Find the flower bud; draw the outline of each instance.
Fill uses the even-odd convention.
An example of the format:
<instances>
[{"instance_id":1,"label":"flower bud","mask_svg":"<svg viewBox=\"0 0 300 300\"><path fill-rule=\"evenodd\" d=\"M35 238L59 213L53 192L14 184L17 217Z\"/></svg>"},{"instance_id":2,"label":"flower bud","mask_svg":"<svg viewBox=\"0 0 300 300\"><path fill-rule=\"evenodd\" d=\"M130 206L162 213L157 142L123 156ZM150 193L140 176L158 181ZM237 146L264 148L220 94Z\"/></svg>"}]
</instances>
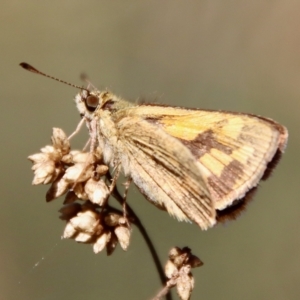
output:
<instances>
[{"instance_id":1,"label":"flower bud","mask_svg":"<svg viewBox=\"0 0 300 300\"><path fill-rule=\"evenodd\" d=\"M113 233L115 232L109 232L111 233L110 238L107 243L106 248L107 254L108 256L112 254L116 248L117 244L118 244L118 240L115 234Z\"/></svg>"},{"instance_id":2,"label":"flower bud","mask_svg":"<svg viewBox=\"0 0 300 300\"><path fill-rule=\"evenodd\" d=\"M75 164L79 163L80 164L86 164L88 162L93 163L93 161L90 162L89 160L91 160L91 153L89 152L85 152L77 150L74 150L70 152L70 154L72 158L72 162Z\"/></svg>"},{"instance_id":3,"label":"flower bud","mask_svg":"<svg viewBox=\"0 0 300 300\"><path fill-rule=\"evenodd\" d=\"M78 163L73 166L68 168L65 173L63 177L66 181L72 183L83 182L90 178L92 175L92 170L90 167L83 163Z\"/></svg>"},{"instance_id":4,"label":"flower bud","mask_svg":"<svg viewBox=\"0 0 300 300\"><path fill-rule=\"evenodd\" d=\"M72 191L69 190L66 195L64 200L63 204L70 204L76 201L78 198L75 193L76 192Z\"/></svg>"},{"instance_id":5,"label":"flower bud","mask_svg":"<svg viewBox=\"0 0 300 300\"><path fill-rule=\"evenodd\" d=\"M75 183L77 184L73 187L73 191L78 199L85 200L89 200L89 198L84 189L84 183L80 183L82 182L78 183Z\"/></svg>"},{"instance_id":6,"label":"flower bud","mask_svg":"<svg viewBox=\"0 0 300 300\"><path fill-rule=\"evenodd\" d=\"M92 178L85 183L84 190L88 196L89 200L93 203L97 204L100 206L102 206L107 199L109 195L109 191L108 188L103 180L96 181Z\"/></svg>"},{"instance_id":7,"label":"flower bud","mask_svg":"<svg viewBox=\"0 0 300 300\"><path fill-rule=\"evenodd\" d=\"M107 232L102 233L97 239L93 246L93 249L96 254L102 251L105 247L110 239L111 235L111 232L107 231Z\"/></svg>"},{"instance_id":8,"label":"flower bud","mask_svg":"<svg viewBox=\"0 0 300 300\"><path fill-rule=\"evenodd\" d=\"M48 202L54 199L59 197L68 191L68 189L70 185L67 181L62 178L61 179L54 181L49 189L46 194L46 201Z\"/></svg>"},{"instance_id":9,"label":"flower bud","mask_svg":"<svg viewBox=\"0 0 300 300\"><path fill-rule=\"evenodd\" d=\"M32 170L35 170L36 169L36 165L40 163L43 163L49 159L48 155L44 153L38 153L28 156L28 158L34 165L32 166Z\"/></svg>"},{"instance_id":10,"label":"flower bud","mask_svg":"<svg viewBox=\"0 0 300 300\"><path fill-rule=\"evenodd\" d=\"M49 160L39 165L39 166L34 172L34 176L35 174L32 184L34 185L43 184L47 184L55 180L56 175L55 164L53 161Z\"/></svg>"},{"instance_id":11,"label":"flower bud","mask_svg":"<svg viewBox=\"0 0 300 300\"><path fill-rule=\"evenodd\" d=\"M176 289L177 287L177 292L181 300L189 300L193 289L194 287L194 279L192 275L189 271L189 268L186 266L180 270L180 275L177 280Z\"/></svg>"},{"instance_id":12,"label":"flower bud","mask_svg":"<svg viewBox=\"0 0 300 300\"><path fill-rule=\"evenodd\" d=\"M114 213L110 213L105 216L104 221L107 226L114 227L119 225L119 221L122 216L120 214Z\"/></svg>"},{"instance_id":13,"label":"flower bud","mask_svg":"<svg viewBox=\"0 0 300 300\"><path fill-rule=\"evenodd\" d=\"M165 266L165 273L166 277L170 279L178 273L178 270L176 265L170 260L168 260Z\"/></svg>"},{"instance_id":14,"label":"flower bud","mask_svg":"<svg viewBox=\"0 0 300 300\"><path fill-rule=\"evenodd\" d=\"M89 210L83 212L79 212L76 217L73 217L70 221L74 228L81 232L83 232L91 234L95 234L99 229L98 224L99 226L99 219L98 215L94 212Z\"/></svg>"},{"instance_id":15,"label":"flower bud","mask_svg":"<svg viewBox=\"0 0 300 300\"><path fill-rule=\"evenodd\" d=\"M68 222L64 230L62 238L67 239L72 238L77 232L77 231L70 222Z\"/></svg>"},{"instance_id":16,"label":"flower bud","mask_svg":"<svg viewBox=\"0 0 300 300\"><path fill-rule=\"evenodd\" d=\"M109 169L107 165L98 165L96 168L96 172L97 172L99 176L101 176L105 175L108 171Z\"/></svg>"},{"instance_id":17,"label":"flower bud","mask_svg":"<svg viewBox=\"0 0 300 300\"><path fill-rule=\"evenodd\" d=\"M59 211L61 213L60 218L61 220L65 220L69 221L72 218L76 216L81 210L81 205L78 203L71 203L63 206Z\"/></svg>"},{"instance_id":18,"label":"flower bud","mask_svg":"<svg viewBox=\"0 0 300 300\"><path fill-rule=\"evenodd\" d=\"M92 234L84 232L80 232L76 235L75 240L77 242L84 243L88 243L92 238Z\"/></svg>"},{"instance_id":19,"label":"flower bud","mask_svg":"<svg viewBox=\"0 0 300 300\"><path fill-rule=\"evenodd\" d=\"M62 155L63 155L67 154L70 150L70 143L62 129L58 128L53 128L53 134L51 138L53 146L53 147L61 151Z\"/></svg>"},{"instance_id":20,"label":"flower bud","mask_svg":"<svg viewBox=\"0 0 300 300\"><path fill-rule=\"evenodd\" d=\"M189 259L188 260L188 264L192 267L190 268L194 268L202 266L204 264L201 260L201 259L194 255L190 255Z\"/></svg>"},{"instance_id":21,"label":"flower bud","mask_svg":"<svg viewBox=\"0 0 300 300\"><path fill-rule=\"evenodd\" d=\"M126 251L129 245L131 232L128 227L124 226L117 226L114 231L116 235L122 249Z\"/></svg>"},{"instance_id":22,"label":"flower bud","mask_svg":"<svg viewBox=\"0 0 300 300\"><path fill-rule=\"evenodd\" d=\"M170 260L172 261L177 257L180 255L181 255L182 251L179 247L173 247L169 252L169 254L168 255Z\"/></svg>"}]
</instances>

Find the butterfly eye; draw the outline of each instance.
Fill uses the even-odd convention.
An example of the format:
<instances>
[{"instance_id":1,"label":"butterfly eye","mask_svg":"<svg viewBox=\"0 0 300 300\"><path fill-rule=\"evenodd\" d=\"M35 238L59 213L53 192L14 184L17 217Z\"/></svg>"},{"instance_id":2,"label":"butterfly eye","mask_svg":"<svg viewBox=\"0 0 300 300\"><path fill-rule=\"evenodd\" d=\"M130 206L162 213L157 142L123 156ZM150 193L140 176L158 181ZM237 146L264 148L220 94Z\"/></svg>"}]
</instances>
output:
<instances>
[{"instance_id":1,"label":"butterfly eye","mask_svg":"<svg viewBox=\"0 0 300 300\"><path fill-rule=\"evenodd\" d=\"M93 95L89 95L86 99L86 101L85 102L88 109L88 110L93 111L96 109L99 103L99 98L97 96Z\"/></svg>"}]
</instances>

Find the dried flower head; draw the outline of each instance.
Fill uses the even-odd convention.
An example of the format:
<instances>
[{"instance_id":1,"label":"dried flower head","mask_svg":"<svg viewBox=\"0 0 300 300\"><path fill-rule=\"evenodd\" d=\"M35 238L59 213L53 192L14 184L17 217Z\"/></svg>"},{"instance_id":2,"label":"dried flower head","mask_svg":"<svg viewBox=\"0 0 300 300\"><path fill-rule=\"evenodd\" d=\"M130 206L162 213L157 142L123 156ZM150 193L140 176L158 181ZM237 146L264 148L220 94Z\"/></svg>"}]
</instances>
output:
<instances>
[{"instance_id":1,"label":"dried flower head","mask_svg":"<svg viewBox=\"0 0 300 300\"><path fill-rule=\"evenodd\" d=\"M64 168L61 162L63 156L69 153L70 149L70 144L64 132L60 129L54 127L52 138L52 146L48 145L48 146L42 148L40 153L35 154L28 157L33 163L32 169L35 175L32 183L35 185L42 184L47 184L51 183L58 178L58 176L64 172Z\"/></svg>"},{"instance_id":2,"label":"dried flower head","mask_svg":"<svg viewBox=\"0 0 300 300\"><path fill-rule=\"evenodd\" d=\"M123 215L123 213L112 212L108 205L108 199L110 195L110 191L103 177L108 173L108 166L103 163L103 158L101 149L97 146L93 152L87 152L76 150L71 150L70 142L65 133L60 129L54 127L51 139L52 144L41 149L41 153L34 154L29 157L33 164L34 177L33 184L51 184L46 196L46 201L49 202L65 194L64 206L60 209L61 219L67 222L62 238L74 239L76 241L82 243L92 243L95 254L106 248L108 254L111 255L119 242L123 251L128 249L131 232L129 222ZM82 204L76 201L84 201Z\"/></svg>"},{"instance_id":3,"label":"dried flower head","mask_svg":"<svg viewBox=\"0 0 300 300\"><path fill-rule=\"evenodd\" d=\"M83 243L93 243L93 248L95 253L99 253L106 247L108 255L110 255L119 243L123 251L128 249L131 231L124 219L122 215L105 211L100 211L97 205L88 202L83 204L75 203L68 204L61 209L60 210L61 214L60 218L67 221L67 223L62 238L71 239L75 239L75 241Z\"/></svg>"},{"instance_id":4,"label":"dried flower head","mask_svg":"<svg viewBox=\"0 0 300 300\"><path fill-rule=\"evenodd\" d=\"M177 292L181 300L186 300L190 299L192 291L194 287L194 279L190 269L203 265L203 262L197 257L191 253L191 249L187 247L180 249L179 247L175 247L170 250L169 255L169 259L165 266L165 274L169 280L166 285L169 288L176 286Z\"/></svg>"}]
</instances>

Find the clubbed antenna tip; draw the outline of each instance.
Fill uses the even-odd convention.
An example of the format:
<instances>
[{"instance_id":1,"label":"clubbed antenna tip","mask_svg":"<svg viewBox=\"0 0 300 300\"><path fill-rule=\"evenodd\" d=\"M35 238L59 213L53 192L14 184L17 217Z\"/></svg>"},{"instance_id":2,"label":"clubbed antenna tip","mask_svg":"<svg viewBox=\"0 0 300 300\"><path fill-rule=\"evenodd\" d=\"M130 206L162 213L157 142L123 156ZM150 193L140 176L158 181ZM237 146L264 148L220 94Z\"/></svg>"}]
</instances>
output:
<instances>
[{"instance_id":1,"label":"clubbed antenna tip","mask_svg":"<svg viewBox=\"0 0 300 300\"><path fill-rule=\"evenodd\" d=\"M23 62L19 64L19 65L26 70L43 76L50 78L54 80L65 84L82 90L87 90L85 91L89 92L87 89L74 84L72 84L63 80L60 79L46 74L38 70L29 64L25 62Z\"/></svg>"}]
</instances>

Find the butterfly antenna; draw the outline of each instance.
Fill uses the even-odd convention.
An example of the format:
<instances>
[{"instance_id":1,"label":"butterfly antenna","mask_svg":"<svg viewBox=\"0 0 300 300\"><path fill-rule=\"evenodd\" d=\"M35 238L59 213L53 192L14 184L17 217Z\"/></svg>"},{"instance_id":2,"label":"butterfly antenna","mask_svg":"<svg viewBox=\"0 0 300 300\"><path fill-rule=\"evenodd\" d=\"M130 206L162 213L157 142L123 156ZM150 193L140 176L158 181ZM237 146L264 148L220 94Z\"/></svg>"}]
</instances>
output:
<instances>
[{"instance_id":1,"label":"butterfly antenna","mask_svg":"<svg viewBox=\"0 0 300 300\"><path fill-rule=\"evenodd\" d=\"M77 85L73 84L70 83L60 79L46 74L38 70L29 64L24 62L20 63L20 66L26 70L32 72L49 78L54 80L65 84L82 90L87 90L85 91L89 92L88 89L81 87Z\"/></svg>"}]
</instances>

